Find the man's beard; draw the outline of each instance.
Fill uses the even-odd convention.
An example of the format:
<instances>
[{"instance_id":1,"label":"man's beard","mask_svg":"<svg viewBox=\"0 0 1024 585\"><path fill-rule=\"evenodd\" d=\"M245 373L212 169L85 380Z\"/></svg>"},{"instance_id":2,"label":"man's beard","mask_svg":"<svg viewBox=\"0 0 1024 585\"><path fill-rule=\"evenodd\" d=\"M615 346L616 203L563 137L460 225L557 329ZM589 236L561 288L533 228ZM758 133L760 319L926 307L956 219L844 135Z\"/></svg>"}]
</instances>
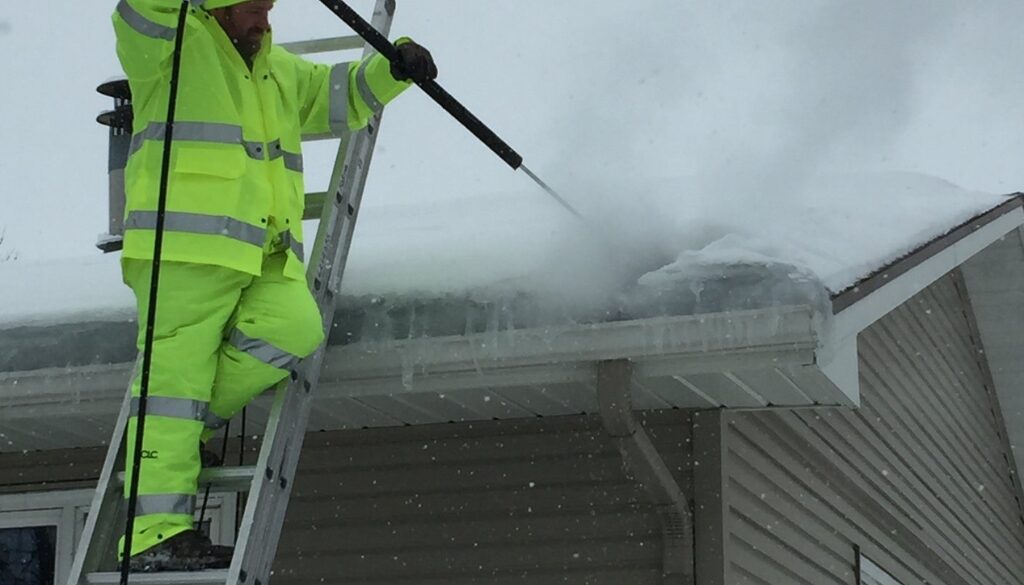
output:
<instances>
[{"instance_id":1,"label":"man's beard","mask_svg":"<svg viewBox=\"0 0 1024 585\"><path fill-rule=\"evenodd\" d=\"M243 57L248 60L253 58L258 53L262 46L264 38L264 33L258 33L258 37L255 33L246 36L235 41L236 46Z\"/></svg>"}]
</instances>

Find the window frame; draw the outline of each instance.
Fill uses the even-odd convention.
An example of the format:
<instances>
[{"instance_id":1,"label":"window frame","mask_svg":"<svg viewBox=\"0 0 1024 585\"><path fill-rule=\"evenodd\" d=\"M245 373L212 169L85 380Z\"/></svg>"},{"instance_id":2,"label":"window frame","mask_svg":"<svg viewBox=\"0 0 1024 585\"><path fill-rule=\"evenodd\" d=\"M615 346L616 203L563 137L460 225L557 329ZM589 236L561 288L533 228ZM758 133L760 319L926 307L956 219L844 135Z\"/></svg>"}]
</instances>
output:
<instances>
[{"instance_id":1,"label":"window frame","mask_svg":"<svg viewBox=\"0 0 1024 585\"><path fill-rule=\"evenodd\" d=\"M96 489L85 489L42 491L7 494L0 494L0 528L15 528L41 526L56 526L55 583L66 583L93 498ZM234 540L238 493L211 493L205 515L211 523L211 539L217 544L232 544ZM197 498L197 515L204 495L201 490Z\"/></svg>"},{"instance_id":2,"label":"window frame","mask_svg":"<svg viewBox=\"0 0 1024 585\"><path fill-rule=\"evenodd\" d=\"M55 583L63 583L67 581L79 535L81 531L76 522L79 511L88 508L94 491L90 489L37 492L10 494L0 494L0 528L12 528L55 525L57 533L55 545Z\"/></svg>"}]
</instances>

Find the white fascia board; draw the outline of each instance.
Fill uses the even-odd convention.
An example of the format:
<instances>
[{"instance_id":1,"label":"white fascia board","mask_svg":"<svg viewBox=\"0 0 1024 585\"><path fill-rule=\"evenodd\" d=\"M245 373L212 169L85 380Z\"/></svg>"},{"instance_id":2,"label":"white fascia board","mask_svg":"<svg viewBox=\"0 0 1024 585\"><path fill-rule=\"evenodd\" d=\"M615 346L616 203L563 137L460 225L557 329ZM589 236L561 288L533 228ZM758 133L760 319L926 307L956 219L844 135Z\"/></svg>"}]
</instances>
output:
<instances>
[{"instance_id":1,"label":"white fascia board","mask_svg":"<svg viewBox=\"0 0 1024 585\"><path fill-rule=\"evenodd\" d=\"M857 337L859 333L949 272L1012 231L1024 225L1024 208L1015 208L966 236L857 301L827 321L820 349L818 365L822 372L852 400L854 405L859 405L859 380L857 356Z\"/></svg>"},{"instance_id":2,"label":"white fascia board","mask_svg":"<svg viewBox=\"0 0 1024 585\"><path fill-rule=\"evenodd\" d=\"M964 262L1024 223L1024 208L1017 207L980 228L909 270L853 304L832 318L828 339L844 339L854 336Z\"/></svg>"},{"instance_id":3,"label":"white fascia board","mask_svg":"<svg viewBox=\"0 0 1024 585\"><path fill-rule=\"evenodd\" d=\"M834 339L826 337L824 343L817 353L819 370L840 390L847 400L843 405L860 407L859 367L856 334L854 336L841 339Z\"/></svg>"}]
</instances>

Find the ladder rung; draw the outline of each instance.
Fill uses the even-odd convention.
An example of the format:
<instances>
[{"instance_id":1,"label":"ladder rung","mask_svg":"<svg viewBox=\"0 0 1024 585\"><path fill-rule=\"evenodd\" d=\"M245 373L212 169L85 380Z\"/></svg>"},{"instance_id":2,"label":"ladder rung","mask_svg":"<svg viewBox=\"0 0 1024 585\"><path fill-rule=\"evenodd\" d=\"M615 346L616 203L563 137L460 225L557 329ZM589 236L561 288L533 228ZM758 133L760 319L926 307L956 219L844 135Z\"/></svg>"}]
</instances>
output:
<instances>
[{"instance_id":1,"label":"ladder rung","mask_svg":"<svg viewBox=\"0 0 1024 585\"><path fill-rule=\"evenodd\" d=\"M304 134L301 139L303 143L310 142L314 142L330 140L337 140L341 137L332 133L328 132L329 133L313 134Z\"/></svg>"},{"instance_id":2,"label":"ladder rung","mask_svg":"<svg viewBox=\"0 0 1024 585\"><path fill-rule=\"evenodd\" d=\"M354 49L360 49L364 47L365 41L357 35L309 40L284 43L278 44L283 48L294 54L311 54Z\"/></svg>"},{"instance_id":3,"label":"ladder rung","mask_svg":"<svg viewBox=\"0 0 1024 585\"><path fill-rule=\"evenodd\" d=\"M327 192L311 192L306 194L303 220L321 219L323 207L326 201Z\"/></svg>"},{"instance_id":4,"label":"ladder rung","mask_svg":"<svg viewBox=\"0 0 1024 585\"><path fill-rule=\"evenodd\" d=\"M239 492L248 490L252 479L255 473L255 466L242 466L240 467L219 467L203 469L199 476L198 481L200 486L210 485L215 490ZM123 485L125 473L120 471L117 475L119 483Z\"/></svg>"},{"instance_id":5,"label":"ladder rung","mask_svg":"<svg viewBox=\"0 0 1024 585\"><path fill-rule=\"evenodd\" d=\"M202 471L198 479L199 484L204 486L208 484L214 489L219 489L225 491L239 492L248 490L252 479L256 471L255 466L244 466L240 467L229 467L207 468Z\"/></svg>"},{"instance_id":6,"label":"ladder rung","mask_svg":"<svg viewBox=\"0 0 1024 585\"><path fill-rule=\"evenodd\" d=\"M213 570L185 572L133 573L129 576L129 584L152 585L223 585L227 582L228 574L228 568L227 569ZM99 572L86 575L86 583L90 585L115 585L120 583L120 572Z\"/></svg>"}]
</instances>

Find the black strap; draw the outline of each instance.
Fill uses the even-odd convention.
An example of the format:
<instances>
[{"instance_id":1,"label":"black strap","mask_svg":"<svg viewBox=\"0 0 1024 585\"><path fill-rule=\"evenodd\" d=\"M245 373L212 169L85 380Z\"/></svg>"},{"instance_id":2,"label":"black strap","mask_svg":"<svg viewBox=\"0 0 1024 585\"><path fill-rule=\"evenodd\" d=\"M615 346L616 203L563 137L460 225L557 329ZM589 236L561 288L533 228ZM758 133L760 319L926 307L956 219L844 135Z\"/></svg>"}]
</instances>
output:
<instances>
[{"instance_id":1,"label":"black strap","mask_svg":"<svg viewBox=\"0 0 1024 585\"><path fill-rule=\"evenodd\" d=\"M159 191L156 231L153 252L153 262L141 372L139 406L129 495L120 580L121 585L128 585L130 570L130 560L137 505L147 400L149 392L149 377L151 368L158 295L159 275L162 250L172 142L180 71L182 46L189 5L188 0L182 0L179 10L171 72L170 89Z\"/></svg>"}]
</instances>

